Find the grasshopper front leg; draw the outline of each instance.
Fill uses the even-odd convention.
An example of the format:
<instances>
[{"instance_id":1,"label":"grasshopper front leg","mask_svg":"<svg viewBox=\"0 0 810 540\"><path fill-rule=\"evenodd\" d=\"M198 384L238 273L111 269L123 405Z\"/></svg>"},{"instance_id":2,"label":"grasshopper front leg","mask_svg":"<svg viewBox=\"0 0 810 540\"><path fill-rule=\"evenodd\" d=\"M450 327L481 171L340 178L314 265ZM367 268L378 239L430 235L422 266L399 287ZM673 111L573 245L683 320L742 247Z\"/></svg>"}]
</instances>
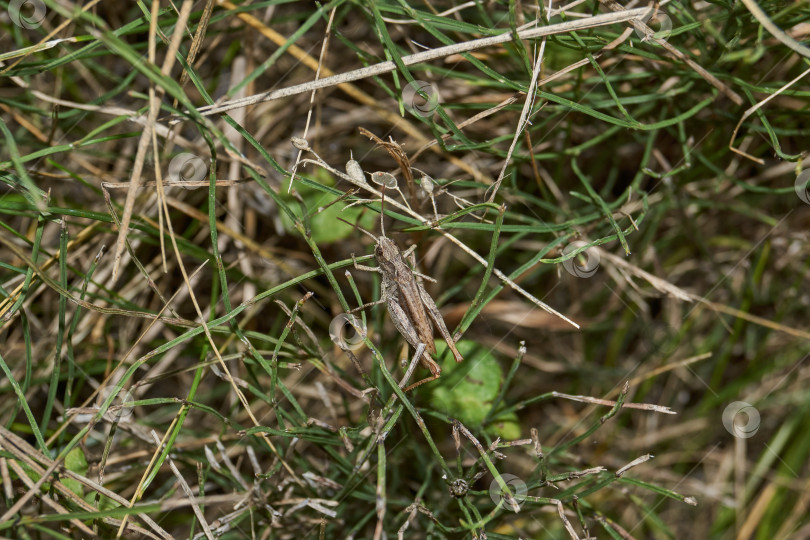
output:
<instances>
[{"instance_id":1,"label":"grasshopper front leg","mask_svg":"<svg viewBox=\"0 0 810 540\"><path fill-rule=\"evenodd\" d=\"M359 270L381 273L381 271L379 268L358 264L355 257L352 252L352 258L355 268ZM363 310L363 309L384 303L387 301L384 296L380 300L364 304L348 312L351 314Z\"/></svg>"},{"instance_id":2,"label":"grasshopper front leg","mask_svg":"<svg viewBox=\"0 0 810 540\"><path fill-rule=\"evenodd\" d=\"M353 252L351 255L354 267L359 270L367 271L371 272L382 273L382 271L380 268L363 265L359 264L356 259Z\"/></svg>"}]
</instances>

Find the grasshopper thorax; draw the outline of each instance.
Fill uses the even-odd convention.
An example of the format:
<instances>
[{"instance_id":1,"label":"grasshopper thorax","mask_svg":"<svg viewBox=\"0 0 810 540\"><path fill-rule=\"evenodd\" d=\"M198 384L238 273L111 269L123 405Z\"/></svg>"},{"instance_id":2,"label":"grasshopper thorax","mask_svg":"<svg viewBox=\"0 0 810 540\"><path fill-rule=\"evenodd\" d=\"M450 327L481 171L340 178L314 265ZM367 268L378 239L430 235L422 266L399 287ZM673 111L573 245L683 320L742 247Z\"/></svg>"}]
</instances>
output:
<instances>
[{"instance_id":1,"label":"grasshopper thorax","mask_svg":"<svg viewBox=\"0 0 810 540\"><path fill-rule=\"evenodd\" d=\"M385 270L392 270L398 260L401 260L401 255L399 250L394 241L384 236L380 236L375 247L375 257L379 265L386 267Z\"/></svg>"}]
</instances>

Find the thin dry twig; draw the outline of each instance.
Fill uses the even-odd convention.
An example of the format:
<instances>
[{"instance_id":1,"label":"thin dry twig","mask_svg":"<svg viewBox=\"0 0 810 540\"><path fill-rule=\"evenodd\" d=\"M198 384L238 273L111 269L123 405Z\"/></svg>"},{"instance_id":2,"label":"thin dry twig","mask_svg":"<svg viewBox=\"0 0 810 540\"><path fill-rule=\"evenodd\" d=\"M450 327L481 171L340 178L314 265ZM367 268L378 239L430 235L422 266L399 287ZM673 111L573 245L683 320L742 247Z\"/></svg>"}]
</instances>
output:
<instances>
[{"instance_id":1,"label":"thin dry twig","mask_svg":"<svg viewBox=\"0 0 810 540\"><path fill-rule=\"evenodd\" d=\"M780 331L792 336L810 340L810 332L790 327L749 313L732 307L710 301L701 296L693 294L631 264L624 259L606 251L601 248L595 246L588 249L596 249L600 256L601 260L606 260L636 276L642 278L659 291L679 300L687 302L696 302L713 310L731 315L765 327Z\"/></svg>"},{"instance_id":2,"label":"thin dry twig","mask_svg":"<svg viewBox=\"0 0 810 540\"><path fill-rule=\"evenodd\" d=\"M499 111L505 107L517 101L518 97L521 93L517 93L492 107L473 116L468 119L457 124L457 128L461 130ZM418 157L427 149L438 144L438 139L434 139L424 144L414 154L410 156L410 160L415 162ZM448 133L441 136L442 142L450 139L454 134Z\"/></svg>"},{"instance_id":3,"label":"thin dry twig","mask_svg":"<svg viewBox=\"0 0 810 540\"><path fill-rule=\"evenodd\" d=\"M741 0L746 7L762 25L766 29L783 44L798 54L810 59L810 49L795 40L778 27L773 22L754 0Z\"/></svg>"},{"instance_id":4,"label":"thin dry twig","mask_svg":"<svg viewBox=\"0 0 810 540\"><path fill-rule=\"evenodd\" d=\"M113 270L111 279L113 283L117 280L120 263L134 207L137 188L141 181L141 176L146 155L160 108L160 97L166 91L161 87L156 88L152 83L149 90L150 98L150 108L145 127L138 144L130 181L133 188L127 192L120 228L114 251ZM193 4L192 0L186 0L182 6L170 45L161 68L161 72L164 76L168 76L176 60L176 53L180 46L186 24ZM155 38L157 26L159 2L153 1L149 37L149 62L155 64Z\"/></svg>"},{"instance_id":5,"label":"thin dry twig","mask_svg":"<svg viewBox=\"0 0 810 540\"><path fill-rule=\"evenodd\" d=\"M375 76L394 71L398 67L393 61L387 61L363 68L313 81L263 93L237 100L226 101L218 104L201 107L197 111L204 116L226 112L232 109L281 98ZM518 32L518 39L530 39L624 22L637 19L650 12L648 8L637 8L614 13L597 15L585 19L554 24ZM457 54L512 41L516 36L510 31L498 35L437 48L407 56L401 58L403 65L410 66Z\"/></svg>"},{"instance_id":6,"label":"thin dry twig","mask_svg":"<svg viewBox=\"0 0 810 540\"><path fill-rule=\"evenodd\" d=\"M751 155L740 149L733 146L733 144L736 139L739 130L745 120L770 101L778 96L800 80L810 74L810 68L809 68L761 101L757 103L745 111L738 122L733 131L732 136L729 142L729 148L734 152L760 164L765 164L764 160Z\"/></svg>"},{"instance_id":7,"label":"thin dry twig","mask_svg":"<svg viewBox=\"0 0 810 540\"><path fill-rule=\"evenodd\" d=\"M368 94L350 82L335 83L339 89L358 102L372 108L380 118L392 125L396 125L415 140L419 144L423 144L428 141L427 137L409 121L405 120L398 114L382 104L379 100ZM326 80L336 75L326 66L322 66L305 51L296 45L288 43L289 39L279 33L248 13L239 12L237 16L247 24L253 27L264 36L271 40L279 46L285 46L287 52L307 67L315 71L319 69L326 77L320 81ZM482 173L462 159L455 156L444 154L440 148L432 148L432 150L472 176L477 180L483 182L487 180ZM228 0L218 0L220 5L230 10L240 11L238 7ZM300 93L313 90L312 86L307 86L294 93Z\"/></svg>"},{"instance_id":8,"label":"thin dry twig","mask_svg":"<svg viewBox=\"0 0 810 540\"><path fill-rule=\"evenodd\" d=\"M210 540L214 540L213 534L198 503L194 499L194 495L191 489L172 459L171 455L167 455L166 459L172 472L176 478L187 498L206 536ZM160 447L161 443L160 439L154 431L151 432L155 443Z\"/></svg>"},{"instance_id":9,"label":"thin dry twig","mask_svg":"<svg viewBox=\"0 0 810 540\"><path fill-rule=\"evenodd\" d=\"M22 482L30 489L34 489L34 482L16 460L8 460L8 464ZM58 504L48 493L40 494L40 499L49 507L59 514L66 514L70 512L62 505ZM75 527L90 537L95 536L95 532L78 519L73 518L69 522Z\"/></svg>"},{"instance_id":10,"label":"thin dry twig","mask_svg":"<svg viewBox=\"0 0 810 540\"><path fill-rule=\"evenodd\" d=\"M330 31L334 20L335 13L337 8L333 8L330 13L320 54L318 61L318 67L315 74L315 82L320 78L323 64L323 60L326 54L329 42ZM310 102L305 123L304 131L302 137L306 138L308 133L315 101L316 89L313 89L310 96ZM299 149L295 161L290 177L294 177L296 171L300 162L303 151ZM288 187L288 194L292 188L292 181Z\"/></svg>"},{"instance_id":11,"label":"thin dry twig","mask_svg":"<svg viewBox=\"0 0 810 540\"><path fill-rule=\"evenodd\" d=\"M188 54L186 58L186 62L189 66L193 65L202 46L207 29L212 15L214 4L214 0L206 0L205 6L190 46ZM188 71L183 70L179 82L182 87L190 76Z\"/></svg>"},{"instance_id":12,"label":"thin dry twig","mask_svg":"<svg viewBox=\"0 0 810 540\"><path fill-rule=\"evenodd\" d=\"M57 470L125 506L129 505L127 500L84 477L64 468L61 459L54 460L43 454L14 433L0 425L0 446L39 475L40 479L34 483L24 495L0 518L0 522L6 522L14 515L20 511L33 496L39 493L42 486L46 481L51 481L56 490L82 508L87 511L97 511L97 509L71 491L61 482L53 482L53 473ZM127 529L143 534L152 538L173 538L170 534L164 530L145 513L136 513L136 517L151 527L154 533L136 525L128 524ZM105 523L116 525L123 522L113 518L104 518Z\"/></svg>"},{"instance_id":13,"label":"thin dry twig","mask_svg":"<svg viewBox=\"0 0 810 540\"><path fill-rule=\"evenodd\" d=\"M616 477L620 477L626 472L632 468L648 461L655 457L650 454L645 454L645 455L638 457L616 471L615 474Z\"/></svg>"},{"instance_id":14,"label":"thin dry twig","mask_svg":"<svg viewBox=\"0 0 810 540\"><path fill-rule=\"evenodd\" d=\"M665 40L654 36L654 31L641 20L638 18L633 18L630 23L638 30L644 33L649 39L665 49L673 56L685 63L704 79L738 105L742 105L743 101L742 97L708 71ZM615 12L620 13L626 9L614 0L599 0ZM656 8L641 8L645 10L645 15L649 14L651 9Z\"/></svg>"},{"instance_id":15,"label":"thin dry twig","mask_svg":"<svg viewBox=\"0 0 810 540\"><path fill-rule=\"evenodd\" d=\"M535 94L544 56L546 41L545 36L541 42L541 46L539 51L534 66L526 100L523 107L514 136L496 181L490 188L491 192L487 202L493 202L496 196L511 158L512 154L523 131L528 123L529 114L535 102Z\"/></svg>"},{"instance_id":16,"label":"thin dry twig","mask_svg":"<svg viewBox=\"0 0 810 540\"><path fill-rule=\"evenodd\" d=\"M612 400L603 399L587 396L566 394L555 391L551 394L556 397L587 403L609 406L611 407L615 406L617 402ZM622 404L622 408L628 408L644 410L674 415L678 413L668 407L654 404L642 403L628 403L626 402Z\"/></svg>"}]
</instances>

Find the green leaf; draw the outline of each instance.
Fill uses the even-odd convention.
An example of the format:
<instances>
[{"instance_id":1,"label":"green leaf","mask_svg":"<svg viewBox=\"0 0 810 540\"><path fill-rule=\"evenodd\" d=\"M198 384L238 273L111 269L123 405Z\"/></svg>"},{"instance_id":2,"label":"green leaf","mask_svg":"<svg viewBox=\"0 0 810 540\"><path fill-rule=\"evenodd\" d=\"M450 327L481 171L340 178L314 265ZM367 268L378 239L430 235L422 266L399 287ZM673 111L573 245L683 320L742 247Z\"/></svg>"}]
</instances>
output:
<instances>
[{"instance_id":1,"label":"green leaf","mask_svg":"<svg viewBox=\"0 0 810 540\"><path fill-rule=\"evenodd\" d=\"M65 458L65 467L70 471L83 476L88 472L88 464L83 450L79 447L75 447L69 452ZM62 483L77 495L82 496L83 492L82 484L77 479L69 478L62 478Z\"/></svg>"},{"instance_id":2,"label":"green leaf","mask_svg":"<svg viewBox=\"0 0 810 540\"><path fill-rule=\"evenodd\" d=\"M459 420L468 427L479 427L487 415L503 381L501 366L488 350L471 341L462 340L455 344L464 357L463 363L456 363L449 353L445 342L436 340L437 357L442 370L442 375L436 382L430 385L431 393L430 402L432 407Z\"/></svg>"},{"instance_id":3,"label":"green leaf","mask_svg":"<svg viewBox=\"0 0 810 540\"><path fill-rule=\"evenodd\" d=\"M347 202L341 202L330 205L338 196L325 193L307 185L302 182L295 182L294 187L303 200L306 212L309 216L309 225L313 241L317 244L329 244L348 237L353 233L355 227L339 220L341 218L351 223L356 223L373 232L378 221L376 215L358 206L346 207ZM282 199L291 202L290 207L293 213L300 220L303 216L301 205L294 202L294 198L286 195L288 180L282 186ZM334 178L326 171L318 169L313 175L323 186L332 186L335 182ZM291 232L295 231L295 226L287 215L281 214L282 222L286 230Z\"/></svg>"},{"instance_id":4,"label":"green leaf","mask_svg":"<svg viewBox=\"0 0 810 540\"><path fill-rule=\"evenodd\" d=\"M521 429L516 412L512 411L498 416L487 425L486 431L505 440L513 440L521 438Z\"/></svg>"}]
</instances>

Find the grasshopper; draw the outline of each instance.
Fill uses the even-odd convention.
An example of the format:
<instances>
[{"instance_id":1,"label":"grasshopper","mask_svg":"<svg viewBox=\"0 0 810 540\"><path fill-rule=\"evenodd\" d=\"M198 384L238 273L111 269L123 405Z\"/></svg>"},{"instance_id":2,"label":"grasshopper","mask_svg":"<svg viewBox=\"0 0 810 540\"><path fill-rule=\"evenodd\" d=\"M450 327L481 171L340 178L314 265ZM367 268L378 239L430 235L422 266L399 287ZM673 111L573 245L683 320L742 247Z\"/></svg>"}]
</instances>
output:
<instances>
[{"instance_id":1,"label":"grasshopper","mask_svg":"<svg viewBox=\"0 0 810 540\"><path fill-rule=\"evenodd\" d=\"M353 255L354 266L359 270L378 272L382 276L381 293L381 300L360 306L353 311L381 303L385 303L395 327L411 346L418 350L420 344L426 346L419 364L431 371L431 376L412 384L404 390L407 391L438 378L441 374L441 368L430 355L436 353L431 321L446 342L457 362L464 361L433 299L415 277L415 272L407 265L403 256L412 256L415 245L402 253L394 241L385 236L381 213L381 235L377 237L367 231L361 231L372 237L376 243L374 252L378 267L372 267L358 264Z\"/></svg>"}]
</instances>

